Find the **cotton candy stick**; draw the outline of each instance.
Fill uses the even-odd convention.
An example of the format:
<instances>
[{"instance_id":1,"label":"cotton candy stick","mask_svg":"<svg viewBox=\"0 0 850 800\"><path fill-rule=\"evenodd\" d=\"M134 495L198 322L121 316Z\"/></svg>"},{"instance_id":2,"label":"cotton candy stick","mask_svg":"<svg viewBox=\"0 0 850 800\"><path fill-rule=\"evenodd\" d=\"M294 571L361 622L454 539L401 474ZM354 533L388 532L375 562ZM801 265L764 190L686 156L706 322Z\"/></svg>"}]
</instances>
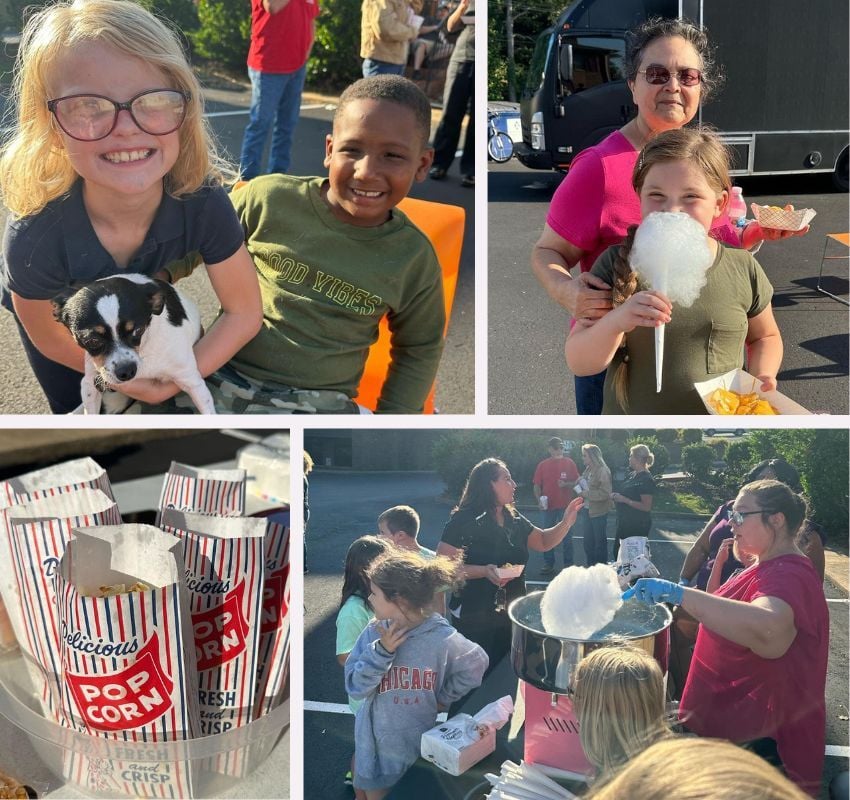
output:
<instances>
[{"instance_id":1,"label":"cotton candy stick","mask_svg":"<svg viewBox=\"0 0 850 800\"><path fill-rule=\"evenodd\" d=\"M711 266L713 258L706 232L701 224L683 212L654 212L646 217L637 230L629 258L631 267L638 275L642 283L651 289L665 293L672 302L687 308L697 299L707 280L707 270ZM656 392L660 392L662 383L664 338L665 325L655 327Z\"/></svg>"}]
</instances>

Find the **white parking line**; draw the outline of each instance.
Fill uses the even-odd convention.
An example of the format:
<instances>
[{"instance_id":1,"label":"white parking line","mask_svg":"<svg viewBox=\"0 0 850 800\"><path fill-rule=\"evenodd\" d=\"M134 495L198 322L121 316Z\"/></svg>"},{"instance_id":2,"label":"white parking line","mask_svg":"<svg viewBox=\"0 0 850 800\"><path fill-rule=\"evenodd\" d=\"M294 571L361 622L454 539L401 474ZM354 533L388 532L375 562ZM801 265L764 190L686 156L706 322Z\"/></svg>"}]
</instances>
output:
<instances>
[{"instance_id":1,"label":"white parking line","mask_svg":"<svg viewBox=\"0 0 850 800\"><path fill-rule=\"evenodd\" d=\"M825 755L830 756L846 758L850 758L850 746L826 745L825 750Z\"/></svg>"}]
</instances>

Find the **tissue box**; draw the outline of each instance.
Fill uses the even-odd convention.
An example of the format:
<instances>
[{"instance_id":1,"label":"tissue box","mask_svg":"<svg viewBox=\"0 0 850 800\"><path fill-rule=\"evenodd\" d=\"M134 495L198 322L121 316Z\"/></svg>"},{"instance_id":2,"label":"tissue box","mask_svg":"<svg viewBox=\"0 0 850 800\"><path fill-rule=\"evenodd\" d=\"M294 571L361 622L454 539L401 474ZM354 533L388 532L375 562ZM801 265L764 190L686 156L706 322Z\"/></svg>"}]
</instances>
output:
<instances>
[{"instance_id":1,"label":"tissue box","mask_svg":"<svg viewBox=\"0 0 850 800\"><path fill-rule=\"evenodd\" d=\"M475 723L469 715L460 714L422 734L421 741L421 756L444 771L454 776L460 775L495 750L495 730L489 727L483 737L478 734L477 729L472 728L476 739L472 740L468 731Z\"/></svg>"},{"instance_id":2,"label":"tissue box","mask_svg":"<svg viewBox=\"0 0 850 800\"><path fill-rule=\"evenodd\" d=\"M759 397L768 401L780 415L798 414L805 415L812 413L779 391L763 392L758 391L759 381L749 373L741 369L736 369L716 378L707 381L694 383L694 387L700 396L708 412L713 415L720 415L718 411L711 407L707 401L708 396L717 388L721 388L733 391L740 394L756 393Z\"/></svg>"}]
</instances>

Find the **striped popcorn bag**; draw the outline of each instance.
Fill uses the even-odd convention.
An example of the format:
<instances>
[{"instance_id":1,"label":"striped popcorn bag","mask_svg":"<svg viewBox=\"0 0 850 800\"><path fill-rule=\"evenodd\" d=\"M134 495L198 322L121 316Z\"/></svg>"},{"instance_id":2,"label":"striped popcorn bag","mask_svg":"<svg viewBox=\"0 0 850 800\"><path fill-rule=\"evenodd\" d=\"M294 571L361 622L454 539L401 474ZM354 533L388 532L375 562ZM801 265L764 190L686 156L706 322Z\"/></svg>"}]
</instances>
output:
<instances>
[{"instance_id":1,"label":"striped popcorn bag","mask_svg":"<svg viewBox=\"0 0 850 800\"><path fill-rule=\"evenodd\" d=\"M11 553L11 560L2 567L3 573L11 572L16 602L11 619L32 680L46 716L59 722L59 662L60 636L55 581L58 565L74 528L84 526L112 525L121 523L120 513L114 501L99 489L80 488L74 491L7 508L2 513ZM4 584L9 580L4 573Z\"/></svg>"},{"instance_id":2,"label":"striped popcorn bag","mask_svg":"<svg viewBox=\"0 0 850 800\"><path fill-rule=\"evenodd\" d=\"M264 715L281 702L288 672L290 633L289 603L290 595L290 570L289 557L290 531L287 511L277 515L278 519L284 517L282 521L268 521L265 539L265 578L260 636L259 665L257 673L257 693L256 716Z\"/></svg>"},{"instance_id":3,"label":"striped popcorn bag","mask_svg":"<svg viewBox=\"0 0 850 800\"><path fill-rule=\"evenodd\" d=\"M32 501L73 491L80 488L90 488L99 489L114 500L108 477L104 469L93 460L86 457L65 462L8 479L0 482L0 510ZM4 603L9 608L5 609L11 619L17 604L16 598L7 596L13 589L14 584L8 571L4 569L4 563L9 563L12 556L4 521L0 518L0 599L0 615L2 615ZM13 637L6 626L0 629L0 650L15 647L18 631L11 622Z\"/></svg>"},{"instance_id":4,"label":"striped popcorn bag","mask_svg":"<svg viewBox=\"0 0 850 800\"><path fill-rule=\"evenodd\" d=\"M165 476L159 503L159 509L156 524L160 525L162 512L166 509L225 517L241 517L245 514L246 474L244 469L211 469L197 468L173 462Z\"/></svg>"},{"instance_id":5,"label":"striped popcorn bag","mask_svg":"<svg viewBox=\"0 0 850 800\"><path fill-rule=\"evenodd\" d=\"M64 692L62 696L63 724L109 742L84 753L69 751L64 756L65 777L88 792L113 797L192 797L192 765L182 759L140 763L121 758L120 742L144 742L153 753L159 743L189 740L199 732L195 651L184 646L192 635L189 599L182 577L182 561L179 542L150 525L121 525L76 529L59 565L57 580ZM105 748L117 755L105 757L98 754Z\"/></svg>"},{"instance_id":6,"label":"striped popcorn bag","mask_svg":"<svg viewBox=\"0 0 850 800\"><path fill-rule=\"evenodd\" d=\"M186 582L191 596L192 619L199 677L199 702L203 735L222 733L247 724L254 718L256 677L262 606L265 520L250 518L226 518L192 514L166 509L162 511L161 527L181 539L183 546ZM241 747L213 758L206 769L235 777L244 777L250 763L250 747Z\"/></svg>"},{"instance_id":7,"label":"striped popcorn bag","mask_svg":"<svg viewBox=\"0 0 850 800\"><path fill-rule=\"evenodd\" d=\"M64 724L95 737L126 742L156 743L187 740L200 734L200 720L197 703L197 668L194 650L184 645L192 636L188 594L182 576L181 544L151 525L124 525L76 529L60 563L56 584L61 638L60 651L63 689L61 710ZM81 781L86 791L115 792L140 797L191 797L191 773L180 761L148 766L143 770L119 759L85 759L85 754L79 754L66 758L66 777Z\"/></svg>"}]
</instances>

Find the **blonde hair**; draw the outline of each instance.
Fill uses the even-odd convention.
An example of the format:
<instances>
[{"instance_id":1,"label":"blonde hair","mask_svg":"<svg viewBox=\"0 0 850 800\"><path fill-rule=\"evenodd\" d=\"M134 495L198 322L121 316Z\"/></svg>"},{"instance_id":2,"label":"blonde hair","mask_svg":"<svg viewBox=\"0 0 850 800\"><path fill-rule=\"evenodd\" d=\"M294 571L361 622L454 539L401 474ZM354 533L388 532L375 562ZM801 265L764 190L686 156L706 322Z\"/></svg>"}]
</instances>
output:
<instances>
[{"instance_id":1,"label":"blonde hair","mask_svg":"<svg viewBox=\"0 0 850 800\"><path fill-rule=\"evenodd\" d=\"M399 606L404 613L410 612L424 615L430 612L430 607L437 593L448 590L456 590L464 583L460 577L462 562L444 556L428 559L417 553L399 550L394 548L376 559L366 570L367 578L380 588L387 600Z\"/></svg>"},{"instance_id":2,"label":"blonde hair","mask_svg":"<svg viewBox=\"0 0 850 800\"><path fill-rule=\"evenodd\" d=\"M0 150L0 198L11 212L20 217L32 215L42 210L47 203L65 194L78 177L63 147L59 146L47 103L54 93L56 64L61 55L84 42L97 42L111 47L126 56L139 59L159 69L170 86L189 95L186 117L179 131L180 155L165 180L165 190L176 197L198 190L206 182L220 183L235 177L235 172L218 154L213 138L203 117L203 98L200 85L188 62L176 33L164 23L132 0L74 0L50 5L34 13L25 24L16 61L10 106L16 109L16 118L11 137Z\"/></svg>"},{"instance_id":3,"label":"blonde hair","mask_svg":"<svg viewBox=\"0 0 850 800\"><path fill-rule=\"evenodd\" d=\"M629 453L642 461L647 467L651 467L654 462L654 454L650 451L649 447L644 444L638 444L631 447Z\"/></svg>"},{"instance_id":4,"label":"blonde hair","mask_svg":"<svg viewBox=\"0 0 850 800\"><path fill-rule=\"evenodd\" d=\"M597 445L588 443L583 445L581 449L582 453L586 453L593 467L596 468L602 467L607 468L607 464L604 460L601 449Z\"/></svg>"},{"instance_id":5,"label":"blonde hair","mask_svg":"<svg viewBox=\"0 0 850 800\"><path fill-rule=\"evenodd\" d=\"M684 160L700 169L711 188L718 194L731 189L731 179L729 173L729 151L715 132L707 128L695 129L684 128L660 133L649 141L641 151L633 171L632 184L639 196L649 171L655 165ZM612 285L612 302L614 307L621 305L638 290L637 274L631 268L629 258L638 226L633 224L627 229L627 234L614 259L614 273ZM618 402L624 411L628 411L628 362L622 359L613 375L613 388Z\"/></svg>"},{"instance_id":6,"label":"blonde hair","mask_svg":"<svg viewBox=\"0 0 850 800\"><path fill-rule=\"evenodd\" d=\"M617 774L604 784L596 786L585 796L586 800L698 800L810 800L809 796L765 760L742 748L725 741L690 737L668 739L655 743L633 759Z\"/></svg>"},{"instance_id":7,"label":"blonde hair","mask_svg":"<svg viewBox=\"0 0 850 800\"><path fill-rule=\"evenodd\" d=\"M598 648L579 663L575 678L574 701L582 747L588 759L600 776L606 776L660 738L672 735L667 722L663 675L657 662L649 654L632 647L619 646Z\"/></svg>"}]
</instances>

